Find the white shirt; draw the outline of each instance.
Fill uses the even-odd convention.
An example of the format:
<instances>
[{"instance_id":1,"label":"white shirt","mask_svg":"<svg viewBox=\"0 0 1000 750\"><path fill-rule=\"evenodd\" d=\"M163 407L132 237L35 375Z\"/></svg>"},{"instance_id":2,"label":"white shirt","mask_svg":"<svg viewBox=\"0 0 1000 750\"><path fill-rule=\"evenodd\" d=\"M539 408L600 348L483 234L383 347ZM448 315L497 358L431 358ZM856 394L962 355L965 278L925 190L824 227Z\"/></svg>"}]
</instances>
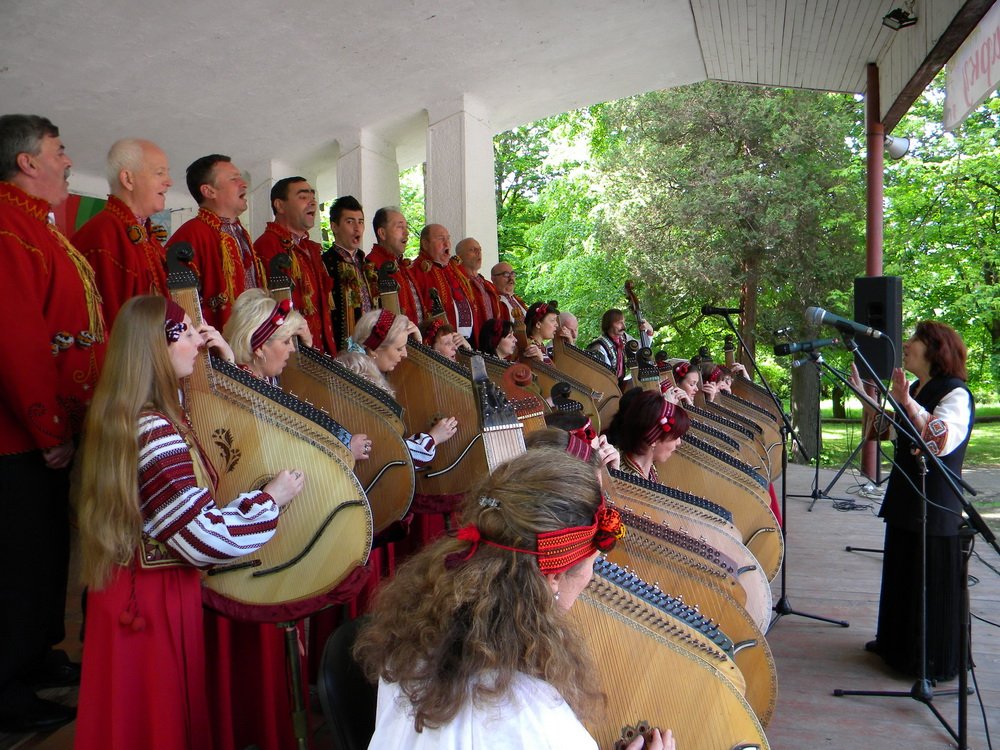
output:
<instances>
[{"instance_id":1,"label":"white shirt","mask_svg":"<svg viewBox=\"0 0 1000 750\"><path fill-rule=\"evenodd\" d=\"M379 682L375 731L368 750L400 749L413 750L521 750L526 747L541 750L597 750L597 744L556 690L544 681L522 674L516 674L509 693L501 702L478 706L468 699L449 723L439 728L416 732L411 705L396 683Z\"/></svg>"}]
</instances>

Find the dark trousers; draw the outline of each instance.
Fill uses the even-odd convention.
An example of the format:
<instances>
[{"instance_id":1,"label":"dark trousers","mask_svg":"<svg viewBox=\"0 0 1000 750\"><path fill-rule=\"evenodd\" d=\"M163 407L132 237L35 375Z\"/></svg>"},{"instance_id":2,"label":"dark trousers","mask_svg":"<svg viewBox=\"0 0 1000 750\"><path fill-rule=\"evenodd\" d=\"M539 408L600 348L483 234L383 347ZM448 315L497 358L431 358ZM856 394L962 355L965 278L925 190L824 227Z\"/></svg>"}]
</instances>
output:
<instances>
[{"instance_id":1,"label":"dark trousers","mask_svg":"<svg viewBox=\"0 0 1000 750\"><path fill-rule=\"evenodd\" d=\"M46 467L40 451L0 457L0 621L0 713L18 713L32 698L33 693L21 679L26 673L39 666L51 647L63 640L69 554L68 470L53 470Z\"/></svg>"}]
</instances>

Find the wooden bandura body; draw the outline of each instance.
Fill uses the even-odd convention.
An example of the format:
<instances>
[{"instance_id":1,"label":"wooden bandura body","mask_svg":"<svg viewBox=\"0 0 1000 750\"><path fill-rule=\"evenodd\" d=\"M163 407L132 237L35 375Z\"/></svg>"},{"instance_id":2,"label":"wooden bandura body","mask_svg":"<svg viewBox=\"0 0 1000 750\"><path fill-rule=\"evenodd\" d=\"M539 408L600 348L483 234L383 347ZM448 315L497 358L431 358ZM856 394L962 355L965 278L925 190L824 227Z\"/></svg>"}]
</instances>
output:
<instances>
[{"instance_id":1,"label":"wooden bandura body","mask_svg":"<svg viewBox=\"0 0 1000 750\"><path fill-rule=\"evenodd\" d=\"M672 729L679 747L708 749L748 747L769 748L763 729L753 710L744 697L745 682L728 649L706 639L657 606L659 592L600 558L595 565L595 576L570 611L570 616L584 633L596 662L599 678L608 698L608 709L603 717L584 717L584 723L601 748L610 748L622 736L622 727L634 727L640 722Z\"/></svg>"},{"instance_id":2,"label":"wooden bandura body","mask_svg":"<svg viewBox=\"0 0 1000 750\"><path fill-rule=\"evenodd\" d=\"M427 432L442 418L450 416L457 418L457 432L449 441L436 447L436 456L429 466L420 468L416 474L417 493L428 495L454 495L466 492L481 477L489 472L482 435L477 399L468 369L439 355L430 348L411 340L407 345L408 354L387 377L396 394L396 398L404 408L404 417L409 432Z\"/></svg>"},{"instance_id":3,"label":"wooden bandura body","mask_svg":"<svg viewBox=\"0 0 1000 750\"><path fill-rule=\"evenodd\" d=\"M745 696L763 725L767 725L773 713L776 699L777 683L775 664L761 626L729 591L703 576L697 567L683 564L661 526L625 510L621 517L627 528L626 536L608 556L609 560L634 572L666 593L696 607L700 613L718 623L721 629L734 643L734 659L742 671L746 684ZM763 627L769 623L770 611L767 611Z\"/></svg>"},{"instance_id":4,"label":"wooden bandura body","mask_svg":"<svg viewBox=\"0 0 1000 750\"><path fill-rule=\"evenodd\" d=\"M404 439L405 429L402 419L402 408L389 394L343 367L329 357L311 348L300 346L298 351L292 355L281 377L282 387L290 393L332 415L353 433L367 434L372 441L373 447L370 459L354 463L354 470L364 489L372 511L375 533L406 516L414 494L415 482L413 462Z\"/></svg>"},{"instance_id":5,"label":"wooden bandura body","mask_svg":"<svg viewBox=\"0 0 1000 750\"><path fill-rule=\"evenodd\" d=\"M783 541L778 524L770 508L770 496L767 489L767 480L741 461L712 447L692 435L686 435L677 450L669 460L656 466L661 483L716 501L732 512L734 523L741 532L743 542L754 554L771 580L778 572L783 555Z\"/></svg>"},{"instance_id":6,"label":"wooden bandura body","mask_svg":"<svg viewBox=\"0 0 1000 750\"><path fill-rule=\"evenodd\" d=\"M304 602L319 600L367 560L372 540L372 516L361 486L351 470L353 459L346 444L351 435L325 414L242 370L204 354L199 358L194 372L183 384L186 407L201 442L219 477L218 498L234 498L248 489L261 487L283 468L300 468L306 475L305 489L282 511L274 538L254 553L208 570L204 584L223 598L253 608L280 609L281 605L296 605L299 613ZM176 260L183 257L184 246L174 246L170 255L168 283L173 297L197 323L201 318L195 275Z\"/></svg>"},{"instance_id":7,"label":"wooden bandura body","mask_svg":"<svg viewBox=\"0 0 1000 750\"><path fill-rule=\"evenodd\" d=\"M618 409L621 393L616 375L609 367L586 352L570 344L558 335L552 341L552 358L554 367L579 382L585 384L600 396L595 402L603 425L608 425Z\"/></svg>"},{"instance_id":8,"label":"wooden bandura body","mask_svg":"<svg viewBox=\"0 0 1000 750\"><path fill-rule=\"evenodd\" d=\"M686 495L674 489L659 486L635 476L611 471L610 493L614 503L625 512L636 514L655 527L655 534L663 541L673 545L681 563L694 569L694 573L729 593L743 606L760 629L764 631L771 618L772 596L766 572L753 554L741 541L739 531L719 517L691 502L677 499Z\"/></svg>"}]
</instances>

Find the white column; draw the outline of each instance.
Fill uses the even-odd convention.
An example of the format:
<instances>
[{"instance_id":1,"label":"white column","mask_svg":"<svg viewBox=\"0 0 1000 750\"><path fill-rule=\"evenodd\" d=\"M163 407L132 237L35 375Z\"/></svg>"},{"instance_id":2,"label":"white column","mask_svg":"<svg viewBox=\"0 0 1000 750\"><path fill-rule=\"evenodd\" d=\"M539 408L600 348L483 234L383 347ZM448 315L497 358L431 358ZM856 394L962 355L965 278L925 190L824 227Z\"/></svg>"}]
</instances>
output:
<instances>
[{"instance_id":1,"label":"white column","mask_svg":"<svg viewBox=\"0 0 1000 750\"><path fill-rule=\"evenodd\" d=\"M385 141L370 131L362 129L353 143L341 141L341 154L337 162L337 196L352 195L361 203L365 212L365 236L362 243L362 249L366 254L375 240L371 225L371 219L379 208L385 206L398 206L400 199L399 169L395 145Z\"/></svg>"},{"instance_id":2,"label":"white column","mask_svg":"<svg viewBox=\"0 0 1000 750\"><path fill-rule=\"evenodd\" d=\"M465 237L475 237L483 247L483 268L488 269L497 262L498 250L494 179L493 130L482 106L467 95L458 100L429 108L429 125L427 135L426 213L428 223L440 223L449 230L453 245Z\"/></svg>"}]
</instances>

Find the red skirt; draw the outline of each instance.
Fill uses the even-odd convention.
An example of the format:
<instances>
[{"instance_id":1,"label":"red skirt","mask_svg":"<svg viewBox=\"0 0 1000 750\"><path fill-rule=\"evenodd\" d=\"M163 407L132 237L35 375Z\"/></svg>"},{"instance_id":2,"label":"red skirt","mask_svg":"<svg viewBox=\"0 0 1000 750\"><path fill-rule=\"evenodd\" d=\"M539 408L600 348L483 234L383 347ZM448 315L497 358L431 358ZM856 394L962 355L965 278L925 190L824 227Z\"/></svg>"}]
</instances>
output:
<instances>
[{"instance_id":1,"label":"red skirt","mask_svg":"<svg viewBox=\"0 0 1000 750\"><path fill-rule=\"evenodd\" d=\"M144 569L135 564L130 568L119 568L104 590L88 592L82 675L74 745L79 750L210 750L213 746L206 687L204 628L200 575L194 568L180 567ZM139 617L130 624L122 624L122 614L127 611Z\"/></svg>"}]
</instances>

